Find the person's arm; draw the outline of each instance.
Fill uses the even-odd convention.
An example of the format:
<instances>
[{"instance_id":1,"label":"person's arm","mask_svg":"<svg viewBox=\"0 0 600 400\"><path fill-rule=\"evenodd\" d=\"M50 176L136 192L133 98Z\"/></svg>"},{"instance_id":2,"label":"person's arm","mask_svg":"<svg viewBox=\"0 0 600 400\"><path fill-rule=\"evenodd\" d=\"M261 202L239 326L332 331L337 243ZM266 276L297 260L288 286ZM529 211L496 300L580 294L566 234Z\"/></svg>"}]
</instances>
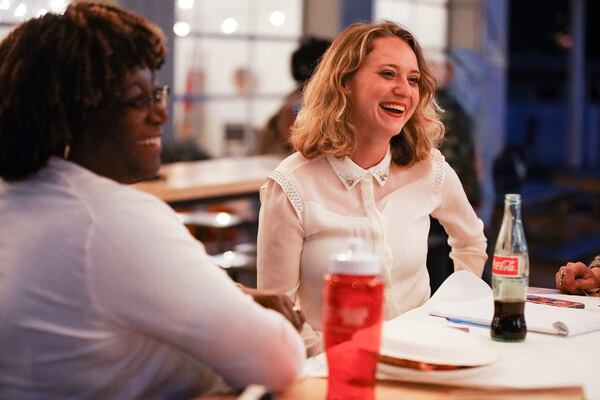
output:
<instances>
[{"instance_id":1,"label":"person's arm","mask_svg":"<svg viewBox=\"0 0 600 400\"><path fill-rule=\"evenodd\" d=\"M556 287L564 293L573 294L582 294L586 291L596 289L600 287L600 267L590 268L581 262L570 262L565 265L561 266L555 277Z\"/></svg>"},{"instance_id":2,"label":"person's arm","mask_svg":"<svg viewBox=\"0 0 600 400\"><path fill-rule=\"evenodd\" d=\"M257 242L257 288L263 290L270 290L287 294L292 300L296 301L296 293L299 283L299 273L300 257L304 241L304 236L298 215L282 189L274 180L269 180L261 189L261 206L259 214L259 224Z\"/></svg>"},{"instance_id":3,"label":"person's arm","mask_svg":"<svg viewBox=\"0 0 600 400\"><path fill-rule=\"evenodd\" d=\"M451 247L450 256L454 263L455 270L468 270L481 277L487 257L486 249L487 241L483 232L483 223L477 216L468 200L458 177L455 172L448 164L444 162L445 174L441 189L441 203L431 216L439 220L449 237L448 242Z\"/></svg>"},{"instance_id":4,"label":"person's arm","mask_svg":"<svg viewBox=\"0 0 600 400\"><path fill-rule=\"evenodd\" d=\"M291 322L298 331L300 331L305 321L305 318L301 310L295 308L294 304L288 296L275 292L267 290L263 290L248 288L238 283L238 287L245 293L252 296L253 300L265 308L273 310L283 315L287 320Z\"/></svg>"},{"instance_id":5,"label":"person's arm","mask_svg":"<svg viewBox=\"0 0 600 400\"><path fill-rule=\"evenodd\" d=\"M269 179L261 189L261 207L259 217L259 224L257 246L257 285L259 289L268 290L287 294L293 301L297 303L296 295L299 284L299 274L300 258L304 241L304 233L297 213L279 184ZM302 336L307 347L307 353L310 357L322 351L321 335L308 324L304 324L302 331Z\"/></svg>"},{"instance_id":6,"label":"person's arm","mask_svg":"<svg viewBox=\"0 0 600 400\"><path fill-rule=\"evenodd\" d=\"M117 324L171 345L215 371L234 387L243 387L249 384L261 384L276 390L288 385L301 376L304 354L304 347L300 337L291 324L278 313L263 308L242 292L221 269L214 265L201 246L187 231L168 207L156 201L120 205L118 210L99 221L89 239L89 279L90 291L100 311Z\"/></svg>"}]
</instances>

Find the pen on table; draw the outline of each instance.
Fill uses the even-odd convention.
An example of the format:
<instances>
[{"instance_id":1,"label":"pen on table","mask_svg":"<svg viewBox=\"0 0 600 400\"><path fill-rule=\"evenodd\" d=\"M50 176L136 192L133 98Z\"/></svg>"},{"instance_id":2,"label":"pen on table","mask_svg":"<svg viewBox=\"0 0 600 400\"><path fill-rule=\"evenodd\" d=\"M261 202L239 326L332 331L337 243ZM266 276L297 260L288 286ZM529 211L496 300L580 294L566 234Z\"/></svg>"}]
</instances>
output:
<instances>
[{"instance_id":1,"label":"pen on table","mask_svg":"<svg viewBox=\"0 0 600 400\"><path fill-rule=\"evenodd\" d=\"M457 324L466 325L477 327L485 328L489 328L489 324L471 321L458 318L455 318L447 317L448 322Z\"/></svg>"}]
</instances>

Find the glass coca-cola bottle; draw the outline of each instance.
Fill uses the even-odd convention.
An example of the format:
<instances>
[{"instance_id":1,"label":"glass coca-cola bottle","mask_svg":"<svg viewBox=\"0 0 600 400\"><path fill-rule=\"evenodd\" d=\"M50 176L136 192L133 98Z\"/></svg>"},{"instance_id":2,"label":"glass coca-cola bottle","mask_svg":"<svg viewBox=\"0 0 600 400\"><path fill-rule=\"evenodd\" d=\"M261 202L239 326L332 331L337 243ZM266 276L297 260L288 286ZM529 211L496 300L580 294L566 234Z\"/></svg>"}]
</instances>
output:
<instances>
[{"instance_id":1,"label":"glass coca-cola bottle","mask_svg":"<svg viewBox=\"0 0 600 400\"><path fill-rule=\"evenodd\" d=\"M329 373L327 399L334 400L360 399L365 400L374 399L374 389L375 375L381 338L384 288L380 275L381 269L379 259L376 255L365 250L363 240L356 239L351 242L348 250L331 258L329 272L325 277L323 301L323 324L326 353Z\"/></svg>"},{"instance_id":2,"label":"glass coca-cola bottle","mask_svg":"<svg viewBox=\"0 0 600 400\"><path fill-rule=\"evenodd\" d=\"M505 194L504 213L495 248L492 266L492 286L494 297L494 315L491 325L491 338L500 341L521 341L525 339L527 331L524 313L529 277L529 263L528 250L521 217L521 196L517 194Z\"/></svg>"}]
</instances>

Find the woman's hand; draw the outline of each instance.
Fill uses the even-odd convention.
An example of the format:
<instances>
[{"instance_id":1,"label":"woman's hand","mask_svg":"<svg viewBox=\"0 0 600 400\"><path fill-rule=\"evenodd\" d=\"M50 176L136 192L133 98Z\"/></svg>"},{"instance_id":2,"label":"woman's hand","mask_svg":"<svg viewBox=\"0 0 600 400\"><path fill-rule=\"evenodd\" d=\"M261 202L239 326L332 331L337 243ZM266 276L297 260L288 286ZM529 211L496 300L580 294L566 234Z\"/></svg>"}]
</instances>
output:
<instances>
[{"instance_id":1,"label":"woman's hand","mask_svg":"<svg viewBox=\"0 0 600 400\"><path fill-rule=\"evenodd\" d=\"M599 287L600 280L599 279L592 269L588 268L584 263L580 262L573 263L571 262L563 266L561 266L555 277L556 283L556 287L562 292L570 294L583 294L584 291L595 289Z\"/></svg>"},{"instance_id":2,"label":"woman's hand","mask_svg":"<svg viewBox=\"0 0 600 400\"><path fill-rule=\"evenodd\" d=\"M301 310L294 309L294 304L288 296L281 294L269 291L248 288L244 286L239 285L244 292L251 295L256 302L265 308L273 310L281 314L292 323L295 328L300 332L305 321L305 318Z\"/></svg>"}]
</instances>

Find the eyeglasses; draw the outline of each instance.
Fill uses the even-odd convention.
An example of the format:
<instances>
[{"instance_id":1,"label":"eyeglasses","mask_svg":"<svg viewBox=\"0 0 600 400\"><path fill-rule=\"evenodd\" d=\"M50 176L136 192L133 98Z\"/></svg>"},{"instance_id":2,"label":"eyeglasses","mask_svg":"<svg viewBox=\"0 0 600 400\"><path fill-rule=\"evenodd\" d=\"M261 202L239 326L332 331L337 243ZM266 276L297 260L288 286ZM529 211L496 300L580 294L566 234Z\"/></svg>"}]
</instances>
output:
<instances>
[{"instance_id":1,"label":"eyeglasses","mask_svg":"<svg viewBox=\"0 0 600 400\"><path fill-rule=\"evenodd\" d=\"M118 107L120 106L138 110L150 111L153 106L159 105L166 108L168 98L170 93L170 89L168 85L163 85L165 86L158 87L153 90L151 95L141 95L128 100L118 102L112 105Z\"/></svg>"}]
</instances>

